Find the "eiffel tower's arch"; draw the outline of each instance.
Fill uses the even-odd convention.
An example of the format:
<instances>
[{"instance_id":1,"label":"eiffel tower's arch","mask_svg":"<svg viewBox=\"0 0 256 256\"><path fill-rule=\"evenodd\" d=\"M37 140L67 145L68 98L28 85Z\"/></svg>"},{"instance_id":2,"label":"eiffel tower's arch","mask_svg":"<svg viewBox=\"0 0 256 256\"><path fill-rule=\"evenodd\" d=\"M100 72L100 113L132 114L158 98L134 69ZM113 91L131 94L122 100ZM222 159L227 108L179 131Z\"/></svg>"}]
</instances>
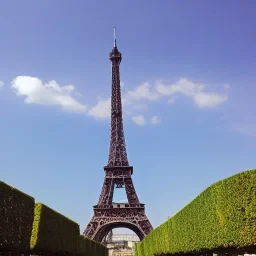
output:
<instances>
[{"instance_id":1,"label":"eiffel tower's arch","mask_svg":"<svg viewBox=\"0 0 256 256\"><path fill-rule=\"evenodd\" d=\"M95 236L92 239L99 242L102 242L103 240L110 231L115 228L126 228L131 230L139 237L140 241L144 238L145 235L143 231L136 224L128 222L112 222L104 225L99 228L97 232L96 230Z\"/></svg>"}]
</instances>

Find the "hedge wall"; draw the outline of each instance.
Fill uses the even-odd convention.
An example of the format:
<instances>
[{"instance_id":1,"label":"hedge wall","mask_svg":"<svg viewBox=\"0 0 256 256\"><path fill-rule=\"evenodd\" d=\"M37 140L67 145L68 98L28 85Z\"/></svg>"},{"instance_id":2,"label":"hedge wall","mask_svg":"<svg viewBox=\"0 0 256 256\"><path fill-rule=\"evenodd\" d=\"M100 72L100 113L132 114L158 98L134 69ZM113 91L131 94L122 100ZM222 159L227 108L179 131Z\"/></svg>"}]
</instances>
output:
<instances>
[{"instance_id":1,"label":"hedge wall","mask_svg":"<svg viewBox=\"0 0 256 256\"><path fill-rule=\"evenodd\" d=\"M227 248L232 249L240 249L248 247L255 248L256 253L256 170L249 170L220 181L209 187L184 208L173 217L154 230L140 243L135 247L136 256L150 256L167 253L169 254L186 253L201 253L209 251L214 251Z\"/></svg>"},{"instance_id":2,"label":"hedge wall","mask_svg":"<svg viewBox=\"0 0 256 256\"><path fill-rule=\"evenodd\" d=\"M33 227L30 246L32 250L37 251L47 252L62 253L69 253L74 254L77 252L78 248L79 237L80 233L78 224L57 212L46 206L41 203L36 203L34 211L34 218Z\"/></svg>"},{"instance_id":3,"label":"hedge wall","mask_svg":"<svg viewBox=\"0 0 256 256\"><path fill-rule=\"evenodd\" d=\"M78 254L82 256L107 256L108 254L108 248L103 245L99 243L89 239L82 235L80 235L79 238L79 247Z\"/></svg>"},{"instance_id":4,"label":"hedge wall","mask_svg":"<svg viewBox=\"0 0 256 256\"><path fill-rule=\"evenodd\" d=\"M35 200L30 196L0 181L0 251L8 251L13 250L22 252L23 251L28 251L30 247L30 240L32 228L34 209Z\"/></svg>"},{"instance_id":5,"label":"hedge wall","mask_svg":"<svg viewBox=\"0 0 256 256\"><path fill-rule=\"evenodd\" d=\"M79 225L75 222L48 207L41 203L35 204L35 199L16 189L0 181L0 254L3 252L27 252L38 254L45 253L65 255L98 256L108 256L108 249L103 245L80 235Z\"/></svg>"}]
</instances>

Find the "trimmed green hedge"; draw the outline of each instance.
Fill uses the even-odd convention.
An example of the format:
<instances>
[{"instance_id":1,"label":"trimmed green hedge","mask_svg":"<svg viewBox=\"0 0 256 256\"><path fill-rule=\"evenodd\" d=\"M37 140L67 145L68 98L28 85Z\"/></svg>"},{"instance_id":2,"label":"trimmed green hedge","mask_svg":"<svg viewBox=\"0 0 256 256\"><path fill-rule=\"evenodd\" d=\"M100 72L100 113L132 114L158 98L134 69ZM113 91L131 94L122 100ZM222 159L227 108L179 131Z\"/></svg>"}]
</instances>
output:
<instances>
[{"instance_id":1,"label":"trimmed green hedge","mask_svg":"<svg viewBox=\"0 0 256 256\"><path fill-rule=\"evenodd\" d=\"M22 252L23 251L28 251L30 247L30 239L31 235L34 211L35 200L30 196L12 187L1 181L0 182L0 251L8 251L13 250Z\"/></svg>"},{"instance_id":2,"label":"trimmed green hedge","mask_svg":"<svg viewBox=\"0 0 256 256\"><path fill-rule=\"evenodd\" d=\"M90 239L91 246L95 249L91 252L89 253L92 253L88 255L97 256L107 256L108 254L108 248L102 244L98 242L91 240Z\"/></svg>"},{"instance_id":3,"label":"trimmed green hedge","mask_svg":"<svg viewBox=\"0 0 256 256\"><path fill-rule=\"evenodd\" d=\"M220 181L209 187L184 208L173 217L151 232L143 241L135 246L136 256L151 256L166 253L166 254L191 253L214 251L227 248L232 249L251 247L255 247L256 252L256 170L249 170Z\"/></svg>"},{"instance_id":4,"label":"trimmed green hedge","mask_svg":"<svg viewBox=\"0 0 256 256\"><path fill-rule=\"evenodd\" d=\"M108 256L108 249L103 245L80 235L79 225L75 222L48 207L41 203L35 204L34 198L0 181L0 252L9 252L13 251L20 252L27 252L40 253L44 252L49 253L58 253L62 255L101 256Z\"/></svg>"},{"instance_id":5,"label":"trimmed green hedge","mask_svg":"<svg viewBox=\"0 0 256 256\"><path fill-rule=\"evenodd\" d=\"M69 253L74 254L77 252L80 233L78 224L64 216L41 203L36 203L34 211L34 218L32 234L31 239L30 246L32 250L42 252L65 253Z\"/></svg>"},{"instance_id":6,"label":"trimmed green hedge","mask_svg":"<svg viewBox=\"0 0 256 256\"><path fill-rule=\"evenodd\" d=\"M78 254L82 256L107 256L108 254L108 248L103 245L99 243L89 239L82 235L80 235L79 238L79 247Z\"/></svg>"}]
</instances>

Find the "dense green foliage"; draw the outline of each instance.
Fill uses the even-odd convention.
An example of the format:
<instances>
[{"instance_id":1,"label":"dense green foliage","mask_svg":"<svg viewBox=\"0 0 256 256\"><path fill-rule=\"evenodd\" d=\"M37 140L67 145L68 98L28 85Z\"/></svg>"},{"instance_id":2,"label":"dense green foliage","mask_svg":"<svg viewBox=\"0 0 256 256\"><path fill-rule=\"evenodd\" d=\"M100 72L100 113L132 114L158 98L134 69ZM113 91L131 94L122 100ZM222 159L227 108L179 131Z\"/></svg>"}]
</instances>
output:
<instances>
[{"instance_id":1,"label":"dense green foliage","mask_svg":"<svg viewBox=\"0 0 256 256\"><path fill-rule=\"evenodd\" d=\"M34 208L35 200L30 196L0 181L0 251L7 251L11 249L19 251L27 251L29 250L33 219L34 212Z\"/></svg>"},{"instance_id":2,"label":"dense green foliage","mask_svg":"<svg viewBox=\"0 0 256 256\"><path fill-rule=\"evenodd\" d=\"M108 248L103 245L99 243L89 239L82 235L80 235L79 240L79 247L78 254L82 256L107 256L108 254Z\"/></svg>"},{"instance_id":3,"label":"dense green foliage","mask_svg":"<svg viewBox=\"0 0 256 256\"><path fill-rule=\"evenodd\" d=\"M16 189L0 181L0 252L9 252L13 251L20 252L47 253L52 254L56 253L60 255L101 256L108 256L108 249L103 245L87 238L80 236L79 225L61 214L40 203L35 204L35 199Z\"/></svg>"},{"instance_id":4,"label":"dense green foliage","mask_svg":"<svg viewBox=\"0 0 256 256\"><path fill-rule=\"evenodd\" d=\"M79 225L73 221L46 206L41 203L36 203L34 213L34 218L33 229L31 239L31 249L38 251L60 252L71 253L76 253L78 246L78 240L80 232L79 229Z\"/></svg>"},{"instance_id":5,"label":"dense green foliage","mask_svg":"<svg viewBox=\"0 0 256 256\"><path fill-rule=\"evenodd\" d=\"M218 182L209 187L184 208L173 217L154 230L139 243L136 247L136 256L151 256L166 253L170 254L214 251L220 248L238 248L255 247L256 251L256 170L252 170L243 172Z\"/></svg>"}]
</instances>

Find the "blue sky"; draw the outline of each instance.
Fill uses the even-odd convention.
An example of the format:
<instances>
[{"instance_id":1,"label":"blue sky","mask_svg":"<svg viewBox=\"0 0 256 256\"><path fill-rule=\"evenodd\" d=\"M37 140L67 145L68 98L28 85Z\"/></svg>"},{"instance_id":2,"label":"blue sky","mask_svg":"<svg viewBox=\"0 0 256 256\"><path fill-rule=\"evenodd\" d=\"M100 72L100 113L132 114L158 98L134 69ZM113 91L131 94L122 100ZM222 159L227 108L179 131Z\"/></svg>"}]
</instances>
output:
<instances>
[{"instance_id":1,"label":"blue sky","mask_svg":"<svg viewBox=\"0 0 256 256\"><path fill-rule=\"evenodd\" d=\"M256 79L255 12L256 4L254 0L240 1L222 0L206 1L201 0L187 1L81 1L53 0L35 1L30 0L20 1L9 0L0 3L0 29L1 33L0 48L1 63L0 80L0 115L1 119L0 134L0 179L35 197L36 201L40 201L78 222L82 232L92 216L92 205L97 203L104 177L103 167L107 162L109 142L109 100L111 89L111 68L108 55L113 46L113 26L117 26L117 44L123 55L121 66L121 75L124 109L124 127L129 161L134 167L133 179L141 202L146 204L146 213L155 228L188 203L210 184L244 170L255 168L256 140L255 90ZM124 200L124 194L118 190L114 200Z\"/></svg>"}]
</instances>

